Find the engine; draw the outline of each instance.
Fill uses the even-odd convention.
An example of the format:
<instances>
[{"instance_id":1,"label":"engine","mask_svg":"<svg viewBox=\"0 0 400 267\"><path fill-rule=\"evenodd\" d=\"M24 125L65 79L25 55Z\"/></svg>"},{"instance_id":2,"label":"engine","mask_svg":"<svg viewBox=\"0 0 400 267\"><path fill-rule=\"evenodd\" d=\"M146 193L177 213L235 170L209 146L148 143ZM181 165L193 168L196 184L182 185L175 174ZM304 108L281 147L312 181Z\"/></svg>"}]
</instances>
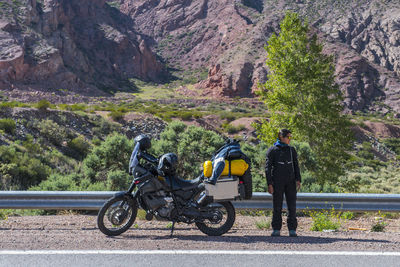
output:
<instances>
[{"instance_id":1,"label":"engine","mask_svg":"<svg viewBox=\"0 0 400 267\"><path fill-rule=\"evenodd\" d=\"M171 213L175 206L174 205L172 197L165 197L164 199L166 203L166 205L162 207L157 210L156 209L156 214L163 218L169 218L171 215Z\"/></svg>"},{"instance_id":2,"label":"engine","mask_svg":"<svg viewBox=\"0 0 400 267\"><path fill-rule=\"evenodd\" d=\"M153 210L156 216L158 216L162 218L169 218L171 214L171 213L175 206L174 205L172 197L167 196L167 195L164 190L159 190L161 191L150 193L148 193L143 196L143 198L147 206Z\"/></svg>"}]
</instances>

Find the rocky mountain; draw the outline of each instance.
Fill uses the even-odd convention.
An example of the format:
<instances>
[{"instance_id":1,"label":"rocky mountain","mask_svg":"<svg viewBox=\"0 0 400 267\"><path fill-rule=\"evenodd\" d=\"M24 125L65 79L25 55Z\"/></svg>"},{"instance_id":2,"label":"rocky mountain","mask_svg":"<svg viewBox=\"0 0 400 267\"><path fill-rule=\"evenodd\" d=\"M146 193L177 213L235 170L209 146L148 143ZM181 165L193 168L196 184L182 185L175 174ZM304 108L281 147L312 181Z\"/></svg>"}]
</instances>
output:
<instances>
[{"instance_id":1,"label":"rocky mountain","mask_svg":"<svg viewBox=\"0 0 400 267\"><path fill-rule=\"evenodd\" d=\"M57 92L59 90L72 90L81 94L98 95L105 95L104 91L120 89L127 89L133 86L128 80L135 77L144 80L161 81L164 74L164 67L148 47L142 36L133 30L132 20L114 8L106 4L106 0L1 0L0 5L0 88L8 90L27 89L48 90Z\"/></svg>"},{"instance_id":2,"label":"rocky mountain","mask_svg":"<svg viewBox=\"0 0 400 267\"><path fill-rule=\"evenodd\" d=\"M400 113L400 1L362 0L341 1L327 0L314 1L300 0L184 0L121 0L121 11L132 18L136 30L144 34L154 50L173 68L198 73L208 70L208 77L199 83L199 87L204 89L204 94L216 96L252 96L259 82L266 82L267 70L264 63L266 56L263 48L271 34L279 32L279 24L286 10L293 10L308 19L314 31L318 33L320 41L325 45L325 52L336 55L336 70L337 80L345 95L345 103L348 110L367 110Z\"/></svg>"},{"instance_id":3,"label":"rocky mountain","mask_svg":"<svg viewBox=\"0 0 400 267\"><path fill-rule=\"evenodd\" d=\"M335 55L337 81L345 96L345 106L348 111L363 111L400 115L400 0L352 0L346 1L324 0L164 0L81 0L47 0L43 1L27 0L1 1L0 44L0 66L1 88L13 88L25 85L45 85L49 88L76 88L80 93L97 89L117 89L132 86L127 80L133 77L149 81L159 81L166 76L164 69L168 69L170 77L174 75L192 82L198 82L197 87L202 89L202 95L217 97L252 97L259 83L265 82L268 71L265 67L266 54L264 48L271 34L279 32L279 23L287 10L295 11L308 20L313 30L324 45L326 53Z\"/></svg>"}]
</instances>

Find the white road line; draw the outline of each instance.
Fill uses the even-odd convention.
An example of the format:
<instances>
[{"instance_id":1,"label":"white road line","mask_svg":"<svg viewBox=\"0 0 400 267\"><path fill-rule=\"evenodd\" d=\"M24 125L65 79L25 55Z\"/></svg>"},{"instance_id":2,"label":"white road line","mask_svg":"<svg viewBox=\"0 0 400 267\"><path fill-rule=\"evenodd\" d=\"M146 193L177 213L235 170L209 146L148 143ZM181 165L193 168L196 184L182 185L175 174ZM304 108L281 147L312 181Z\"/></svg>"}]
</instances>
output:
<instances>
[{"instance_id":1,"label":"white road line","mask_svg":"<svg viewBox=\"0 0 400 267\"><path fill-rule=\"evenodd\" d=\"M349 256L400 256L400 252L385 252L363 251L245 251L241 250L239 251L235 250L231 251L225 250L156 250L0 250L0 255L113 255L117 254L122 255L182 255L246 255L326 255Z\"/></svg>"}]
</instances>

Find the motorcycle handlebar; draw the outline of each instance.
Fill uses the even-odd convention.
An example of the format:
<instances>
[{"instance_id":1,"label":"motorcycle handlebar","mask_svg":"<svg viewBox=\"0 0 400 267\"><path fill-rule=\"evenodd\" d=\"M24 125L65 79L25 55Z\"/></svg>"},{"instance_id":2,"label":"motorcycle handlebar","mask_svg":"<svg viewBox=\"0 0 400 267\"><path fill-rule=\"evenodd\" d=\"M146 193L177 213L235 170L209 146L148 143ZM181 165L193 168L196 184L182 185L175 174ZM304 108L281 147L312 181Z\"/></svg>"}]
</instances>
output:
<instances>
[{"instance_id":1,"label":"motorcycle handlebar","mask_svg":"<svg viewBox=\"0 0 400 267\"><path fill-rule=\"evenodd\" d=\"M157 163L158 161L158 159L152 155L147 153L143 151L141 153L140 151L139 157L144 159L149 162L153 163Z\"/></svg>"}]
</instances>

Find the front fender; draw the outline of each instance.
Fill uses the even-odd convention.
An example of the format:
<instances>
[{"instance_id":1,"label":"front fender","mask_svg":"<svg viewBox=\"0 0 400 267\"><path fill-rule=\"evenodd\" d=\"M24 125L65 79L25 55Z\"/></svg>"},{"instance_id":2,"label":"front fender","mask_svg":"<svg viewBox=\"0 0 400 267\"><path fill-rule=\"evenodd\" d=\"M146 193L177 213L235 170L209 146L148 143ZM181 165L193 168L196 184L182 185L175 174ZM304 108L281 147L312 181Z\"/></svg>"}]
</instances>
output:
<instances>
[{"instance_id":1,"label":"front fender","mask_svg":"<svg viewBox=\"0 0 400 267\"><path fill-rule=\"evenodd\" d=\"M123 197L129 201L130 202L131 202L135 201L136 197L136 192L133 194L129 194L129 193L125 191L120 191L122 192L118 192L114 194L114 198Z\"/></svg>"}]
</instances>

